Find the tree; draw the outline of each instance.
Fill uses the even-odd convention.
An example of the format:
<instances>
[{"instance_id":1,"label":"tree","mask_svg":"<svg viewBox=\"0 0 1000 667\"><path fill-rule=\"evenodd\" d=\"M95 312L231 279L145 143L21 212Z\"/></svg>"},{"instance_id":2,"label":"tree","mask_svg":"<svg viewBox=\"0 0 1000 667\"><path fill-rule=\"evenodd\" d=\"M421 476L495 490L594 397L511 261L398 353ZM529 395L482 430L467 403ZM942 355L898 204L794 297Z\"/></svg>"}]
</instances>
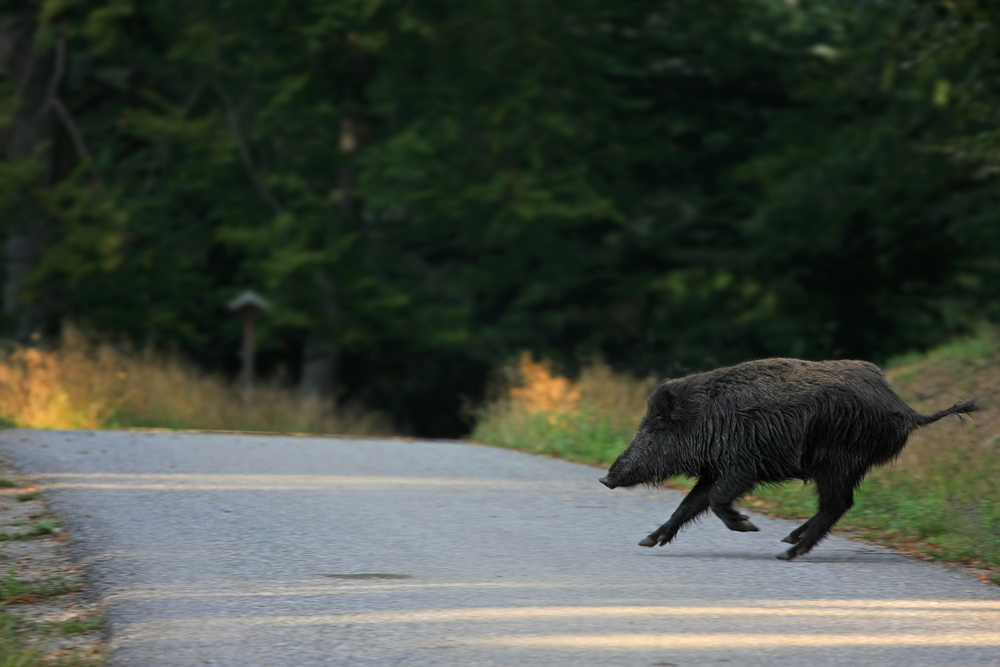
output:
<instances>
[{"instance_id":1,"label":"tree","mask_svg":"<svg viewBox=\"0 0 1000 667\"><path fill-rule=\"evenodd\" d=\"M228 297L249 286L264 292L275 307L263 325L262 372L288 368L306 392L331 393L390 411L402 426L426 435L459 435L463 403L479 396L491 368L527 348L570 368L593 354L640 372L675 373L763 355L882 358L969 329L986 313L998 290L993 186L975 177L981 164L958 165L937 147L955 145L957 83L942 106L936 81L954 81L944 61L904 68L917 10L887 3L655 0L615 3L604 0L486 0L474 3L349 0L255 3L244 0L48 0L8 4L3 35L32 35L7 52L6 137L25 136L23 120L47 109L26 148L0 162L0 203L13 231L37 228L31 265L7 260L8 294L24 299L47 332L67 318L105 333L182 349L205 367L235 372L238 329L223 310ZM20 89L10 79L26 53L46 62L47 75ZM8 321L6 332L36 330Z\"/></svg>"}]
</instances>

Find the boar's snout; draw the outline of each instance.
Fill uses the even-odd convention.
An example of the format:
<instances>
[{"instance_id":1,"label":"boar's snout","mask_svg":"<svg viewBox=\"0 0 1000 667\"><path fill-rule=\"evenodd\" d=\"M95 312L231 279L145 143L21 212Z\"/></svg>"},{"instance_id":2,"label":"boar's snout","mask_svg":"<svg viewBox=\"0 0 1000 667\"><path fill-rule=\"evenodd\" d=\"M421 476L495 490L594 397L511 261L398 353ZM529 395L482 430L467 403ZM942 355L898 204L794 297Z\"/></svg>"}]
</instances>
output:
<instances>
[{"instance_id":1,"label":"boar's snout","mask_svg":"<svg viewBox=\"0 0 1000 667\"><path fill-rule=\"evenodd\" d=\"M639 432L630 444L617 458L610 467L605 477L601 478L600 482L611 489L622 488L631 488L641 484L646 484L654 482L659 474L657 470L657 442L640 428Z\"/></svg>"}]
</instances>

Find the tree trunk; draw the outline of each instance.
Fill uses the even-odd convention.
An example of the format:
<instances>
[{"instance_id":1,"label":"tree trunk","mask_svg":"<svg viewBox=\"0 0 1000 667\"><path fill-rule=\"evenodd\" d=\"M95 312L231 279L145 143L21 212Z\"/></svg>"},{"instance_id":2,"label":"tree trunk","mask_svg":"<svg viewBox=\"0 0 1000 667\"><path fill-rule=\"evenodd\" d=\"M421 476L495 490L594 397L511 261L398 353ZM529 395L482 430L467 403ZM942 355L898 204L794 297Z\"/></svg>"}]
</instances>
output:
<instances>
[{"instance_id":1,"label":"tree trunk","mask_svg":"<svg viewBox=\"0 0 1000 667\"><path fill-rule=\"evenodd\" d=\"M34 159L43 161L42 180L51 181L52 142L54 138L52 114L47 112L54 85L53 56L36 54L34 43L34 16L6 17L7 21L0 22L0 75L14 83L17 109L11 124L0 132L0 149L3 161L12 162ZM18 201L7 202L4 251L3 310L16 338L24 339L31 335L40 324L38 308L24 302L23 293L27 280L37 261L46 226L43 214L23 194Z\"/></svg>"},{"instance_id":2,"label":"tree trunk","mask_svg":"<svg viewBox=\"0 0 1000 667\"><path fill-rule=\"evenodd\" d=\"M309 333L304 349L300 388L303 397L317 396L324 398L336 397L338 387L339 346L321 330L315 330ZM343 214L350 219L358 219L358 204L354 196L355 175L350 168L345 168L341 174L337 191L337 197ZM336 286L327 272L320 268L319 282L326 288L327 294L323 308L329 322L335 327L341 308ZM360 147L360 139L356 124L351 118L346 118L341 122L339 150L344 155L354 154Z\"/></svg>"},{"instance_id":3,"label":"tree trunk","mask_svg":"<svg viewBox=\"0 0 1000 667\"><path fill-rule=\"evenodd\" d=\"M336 386L338 351L337 345L318 332L309 333L304 349L300 388L303 398L315 397L320 398L332 398L335 394Z\"/></svg>"}]
</instances>

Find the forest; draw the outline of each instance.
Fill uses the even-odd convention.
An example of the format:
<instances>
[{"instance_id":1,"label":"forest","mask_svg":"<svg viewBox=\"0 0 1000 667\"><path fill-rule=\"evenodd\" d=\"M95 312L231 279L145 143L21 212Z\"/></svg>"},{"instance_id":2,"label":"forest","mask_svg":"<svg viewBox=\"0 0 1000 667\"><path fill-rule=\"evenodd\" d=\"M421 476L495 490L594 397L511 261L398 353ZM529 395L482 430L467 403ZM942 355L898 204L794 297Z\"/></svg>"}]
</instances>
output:
<instances>
[{"instance_id":1,"label":"forest","mask_svg":"<svg viewBox=\"0 0 1000 667\"><path fill-rule=\"evenodd\" d=\"M272 304L258 331L260 373L269 381L387 414L401 432L453 438L471 431L470 408L482 400L497 369L527 350L570 373L597 358L623 374L669 376L759 357L885 359L935 346L1000 318L1000 122L1000 4L991 0L628 0L482 0L474 3L422 0L0 0L0 233L4 234L2 335L7 344L46 345L70 325L118 343L178 353L206 371L237 376L242 325L225 307L233 296L252 288Z\"/></svg>"}]
</instances>

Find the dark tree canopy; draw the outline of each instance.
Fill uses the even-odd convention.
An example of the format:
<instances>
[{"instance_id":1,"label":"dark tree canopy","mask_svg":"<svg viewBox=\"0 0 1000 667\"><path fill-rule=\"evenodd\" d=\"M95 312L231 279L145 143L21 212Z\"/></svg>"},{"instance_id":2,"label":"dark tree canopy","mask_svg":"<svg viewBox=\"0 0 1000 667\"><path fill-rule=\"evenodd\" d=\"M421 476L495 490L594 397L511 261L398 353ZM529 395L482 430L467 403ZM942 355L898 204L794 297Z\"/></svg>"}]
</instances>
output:
<instances>
[{"instance_id":1,"label":"dark tree canopy","mask_svg":"<svg viewBox=\"0 0 1000 667\"><path fill-rule=\"evenodd\" d=\"M569 366L595 355L635 372L666 374L765 356L883 359L960 334L997 315L1000 238L996 202L997 16L989 3L854 3L843 0L631 0L485 0L469 3L434 0L276 0L6 0L0 3L0 204L6 241L3 333L12 338L54 334L66 320L110 336L181 350L208 369L235 372L239 324L224 311L228 298L251 286L275 306L262 325L263 372L391 412L402 426L424 435L457 435L466 429L461 405L480 396L490 370L525 348Z\"/></svg>"}]
</instances>

